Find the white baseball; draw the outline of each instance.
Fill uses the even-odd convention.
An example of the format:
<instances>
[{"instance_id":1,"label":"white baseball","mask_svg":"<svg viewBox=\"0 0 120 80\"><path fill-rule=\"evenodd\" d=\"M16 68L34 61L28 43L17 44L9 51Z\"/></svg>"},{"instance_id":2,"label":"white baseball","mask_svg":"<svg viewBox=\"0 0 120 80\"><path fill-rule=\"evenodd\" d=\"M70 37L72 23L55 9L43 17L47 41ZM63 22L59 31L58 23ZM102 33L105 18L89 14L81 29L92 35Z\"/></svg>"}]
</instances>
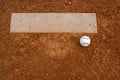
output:
<instances>
[{"instance_id":1,"label":"white baseball","mask_svg":"<svg viewBox=\"0 0 120 80\"><path fill-rule=\"evenodd\" d=\"M84 47L86 47L90 45L91 41L89 37L87 36L82 36L80 39L80 45Z\"/></svg>"}]
</instances>

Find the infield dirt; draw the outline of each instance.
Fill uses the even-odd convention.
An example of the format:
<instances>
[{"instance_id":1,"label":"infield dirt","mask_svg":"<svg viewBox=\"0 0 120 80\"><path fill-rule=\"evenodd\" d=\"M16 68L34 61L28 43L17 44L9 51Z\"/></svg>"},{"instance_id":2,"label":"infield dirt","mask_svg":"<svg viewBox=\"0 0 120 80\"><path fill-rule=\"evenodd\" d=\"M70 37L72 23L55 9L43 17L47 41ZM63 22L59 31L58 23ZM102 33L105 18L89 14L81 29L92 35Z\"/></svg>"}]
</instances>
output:
<instances>
[{"instance_id":1,"label":"infield dirt","mask_svg":"<svg viewBox=\"0 0 120 80\"><path fill-rule=\"evenodd\" d=\"M120 80L120 0L0 0L0 80ZM14 13L97 13L98 33L93 34L89 33L10 33L10 26L11 14ZM79 38L84 35L90 36L92 40L92 44L87 48L84 48L80 46L79 42Z\"/></svg>"}]
</instances>

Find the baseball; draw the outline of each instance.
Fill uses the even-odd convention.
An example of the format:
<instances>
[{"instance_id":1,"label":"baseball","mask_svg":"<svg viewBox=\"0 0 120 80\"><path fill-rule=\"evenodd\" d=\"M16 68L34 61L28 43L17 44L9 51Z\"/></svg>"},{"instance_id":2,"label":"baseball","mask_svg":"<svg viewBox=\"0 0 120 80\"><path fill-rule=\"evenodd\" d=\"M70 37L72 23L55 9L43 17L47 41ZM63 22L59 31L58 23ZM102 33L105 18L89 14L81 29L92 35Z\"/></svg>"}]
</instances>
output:
<instances>
[{"instance_id":1,"label":"baseball","mask_svg":"<svg viewBox=\"0 0 120 80\"><path fill-rule=\"evenodd\" d=\"M80 45L84 47L88 47L90 45L91 41L89 37L87 36L82 36L80 39Z\"/></svg>"}]
</instances>

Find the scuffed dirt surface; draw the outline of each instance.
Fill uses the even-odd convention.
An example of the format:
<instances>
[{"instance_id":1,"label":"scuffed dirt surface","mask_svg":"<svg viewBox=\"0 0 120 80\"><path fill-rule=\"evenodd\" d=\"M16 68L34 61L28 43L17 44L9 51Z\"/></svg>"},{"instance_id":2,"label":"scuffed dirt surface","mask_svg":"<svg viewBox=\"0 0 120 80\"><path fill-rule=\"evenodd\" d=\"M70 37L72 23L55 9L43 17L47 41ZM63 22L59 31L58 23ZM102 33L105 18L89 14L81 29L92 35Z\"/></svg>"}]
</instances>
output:
<instances>
[{"instance_id":1,"label":"scuffed dirt surface","mask_svg":"<svg viewBox=\"0 0 120 80\"><path fill-rule=\"evenodd\" d=\"M0 0L0 80L120 80L120 0ZM60 13L58 12L65 13L96 13L97 15L98 29L98 34L80 33L33 33L35 34L29 33L10 33L10 25L11 13ZM92 44L88 48L84 48L79 45L79 39L82 35L86 35L90 36L92 40Z\"/></svg>"}]
</instances>

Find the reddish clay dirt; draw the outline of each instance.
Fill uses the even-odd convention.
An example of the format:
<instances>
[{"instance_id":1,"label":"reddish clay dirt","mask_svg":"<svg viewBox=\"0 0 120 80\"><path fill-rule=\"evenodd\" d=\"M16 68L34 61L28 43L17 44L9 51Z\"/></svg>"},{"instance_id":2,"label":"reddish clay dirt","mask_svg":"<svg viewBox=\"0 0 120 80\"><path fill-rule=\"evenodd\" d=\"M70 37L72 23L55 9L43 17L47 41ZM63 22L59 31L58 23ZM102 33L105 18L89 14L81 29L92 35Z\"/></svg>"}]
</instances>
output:
<instances>
[{"instance_id":1,"label":"reddish clay dirt","mask_svg":"<svg viewBox=\"0 0 120 80\"><path fill-rule=\"evenodd\" d=\"M0 80L120 80L120 0L0 0ZM98 34L80 33L26 33L10 33L10 25L11 13L96 13L97 15L98 29ZM90 36L92 40L92 44L88 48L84 48L79 45L79 39L82 35L86 35Z\"/></svg>"}]
</instances>

